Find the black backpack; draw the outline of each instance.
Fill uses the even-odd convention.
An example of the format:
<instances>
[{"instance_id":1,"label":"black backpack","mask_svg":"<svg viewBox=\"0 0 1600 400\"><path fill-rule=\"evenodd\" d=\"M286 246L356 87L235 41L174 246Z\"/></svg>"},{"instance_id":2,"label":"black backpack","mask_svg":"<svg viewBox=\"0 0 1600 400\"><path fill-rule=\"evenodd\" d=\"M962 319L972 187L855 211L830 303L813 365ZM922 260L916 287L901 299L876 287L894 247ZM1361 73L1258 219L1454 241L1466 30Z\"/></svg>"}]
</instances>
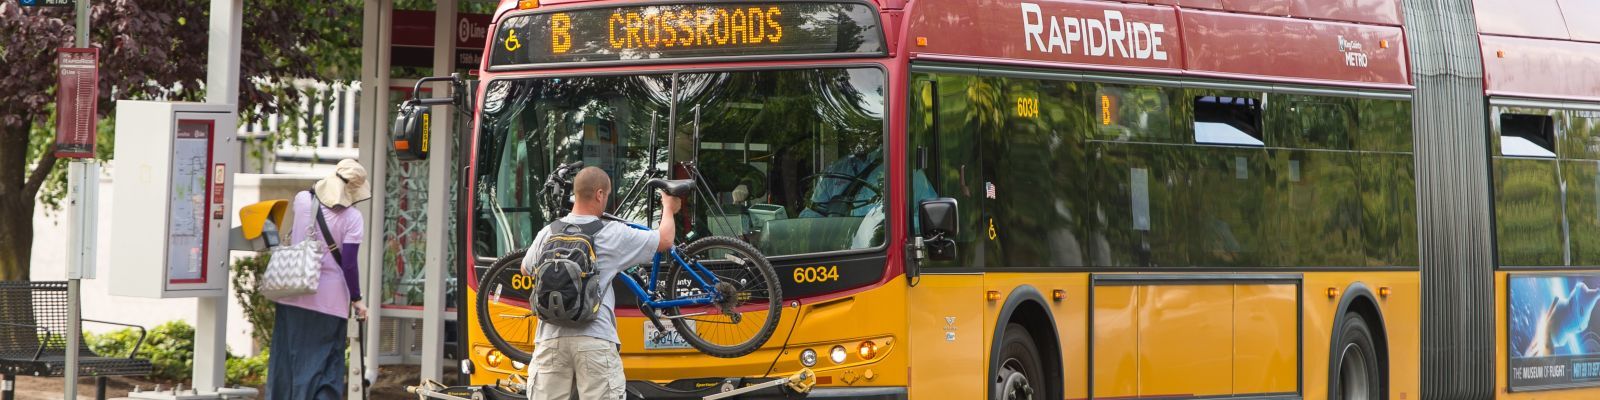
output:
<instances>
[{"instance_id":1,"label":"black backpack","mask_svg":"<svg viewBox=\"0 0 1600 400\"><path fill-rule=\"evenodd\" d=\"M581 326L594 320L602 304L602 294L607 282L599 282L595 264L597 255L595 251L593 238L604 226L604 222L599 220L584 224L576 225L557 220L548 227L550 233L539 251L540 259L532 270L535 282L530 302L536 314L542 322L571 327Z\"/></svg>"}]
</instances>

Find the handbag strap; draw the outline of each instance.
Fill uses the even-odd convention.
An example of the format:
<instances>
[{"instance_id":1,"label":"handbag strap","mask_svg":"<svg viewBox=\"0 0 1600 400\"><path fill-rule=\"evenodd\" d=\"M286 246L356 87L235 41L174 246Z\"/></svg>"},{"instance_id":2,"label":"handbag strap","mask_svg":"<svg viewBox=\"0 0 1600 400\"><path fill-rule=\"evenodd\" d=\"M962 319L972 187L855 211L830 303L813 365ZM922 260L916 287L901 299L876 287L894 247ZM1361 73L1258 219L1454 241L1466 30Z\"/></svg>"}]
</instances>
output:
<instances>
[{"instance_id":1,"label":"handbag strap","mask_svg":"<svg viewBox=\"0 0 1600 400\"><path fill-rule=\"evenodd\" d=\"M315 190L308 190L312 198L315 214L316 222L337 264L343 267L342 262L342 256L339 248L339 244L332 234L322 211L322 206L316 197Z\"/></svg>"}]
</instances>

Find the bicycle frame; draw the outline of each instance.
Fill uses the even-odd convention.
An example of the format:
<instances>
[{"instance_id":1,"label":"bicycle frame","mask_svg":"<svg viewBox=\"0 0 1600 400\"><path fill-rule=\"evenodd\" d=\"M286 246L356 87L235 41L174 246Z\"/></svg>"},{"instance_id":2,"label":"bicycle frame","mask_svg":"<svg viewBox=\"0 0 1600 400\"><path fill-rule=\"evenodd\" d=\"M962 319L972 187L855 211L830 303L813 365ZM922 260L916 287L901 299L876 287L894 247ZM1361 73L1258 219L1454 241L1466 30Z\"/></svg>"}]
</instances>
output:
<instances>
[{"instance_id":1,"label":"bicycle frame","mask_svg":"<svg viewBox=\"0 0 1600 400\"><path fill-rule=\"evenodd\" d=\"M672 246L668 251L656 253L652 261L648 284L641 284L633 274L623 273L623 282L640 300L641 305L655 309L689 306L711 305L721 300L721 294L713 289L719 282L716 276L703 266L696 262L689 262L683 259L677 246ZM653 294L657 293L660 267L665 257L671 257L667 261L684 266L689 275L700 287L705 294L689 298L669 300L658 300ZM626 221L619 221L634 229L649 230L649 228Z\"/></svg>"}]
</instances>

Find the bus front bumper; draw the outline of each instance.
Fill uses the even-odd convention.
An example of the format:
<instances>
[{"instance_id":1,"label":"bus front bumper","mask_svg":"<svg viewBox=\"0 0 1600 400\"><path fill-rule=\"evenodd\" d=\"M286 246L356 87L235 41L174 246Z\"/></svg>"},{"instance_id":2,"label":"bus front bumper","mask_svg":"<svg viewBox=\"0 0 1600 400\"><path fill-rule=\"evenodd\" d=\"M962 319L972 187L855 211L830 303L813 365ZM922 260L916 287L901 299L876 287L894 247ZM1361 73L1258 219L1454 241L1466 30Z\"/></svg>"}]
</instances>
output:
<instances>
[{"instance_id":1,"label":"bus front bumper","mask_svg":"<svg viewBox=\"0 0 1600 400\"><path fill-rule=\"evenodd\" d=\"M703 378L680 380L664 385L649 381L627 381L627 400L678 400L699 399L722 392L724 387L744 387L770 381L774 378ZM850 388L815 387L808 393L796 393L785 386L778 386L734 397L743 400L810 399L852 399L887 400L907 398L907 389L903 387L872 387Z\"/></svg>"}]
</instances>

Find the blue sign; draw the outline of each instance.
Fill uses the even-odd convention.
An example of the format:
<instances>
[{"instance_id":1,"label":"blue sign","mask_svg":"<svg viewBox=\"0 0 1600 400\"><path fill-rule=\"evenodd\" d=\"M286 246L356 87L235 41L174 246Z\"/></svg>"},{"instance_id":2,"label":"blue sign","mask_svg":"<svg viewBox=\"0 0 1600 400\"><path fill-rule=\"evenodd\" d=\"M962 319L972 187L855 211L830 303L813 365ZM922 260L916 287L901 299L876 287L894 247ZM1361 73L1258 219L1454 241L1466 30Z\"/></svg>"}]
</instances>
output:
<instances>
[{"instance_id":1,"label":"blue sign","mask_svg":"<svg viewBox=\"0 0 1600 400\"><path fill-rule=\"evenodd\" d=\"M1545 389L1600 385L1600 318L1594 318L1595 307L1600 301L1600 274L1542 275L1511 275L1508 282L1509 312L1509 383L1512 389Z\"/></svg>"},{"instance_id":2,"label":"blue sign","mask_svg":"<svg viewBox=\"0 0 1600 400\"><path fill-rule=\"evenodd\" d=\"M75 0L18 0L19 5L24 6L38 6L61 7L69 7L75 5Z\"/></svg>"}]
</instances>

